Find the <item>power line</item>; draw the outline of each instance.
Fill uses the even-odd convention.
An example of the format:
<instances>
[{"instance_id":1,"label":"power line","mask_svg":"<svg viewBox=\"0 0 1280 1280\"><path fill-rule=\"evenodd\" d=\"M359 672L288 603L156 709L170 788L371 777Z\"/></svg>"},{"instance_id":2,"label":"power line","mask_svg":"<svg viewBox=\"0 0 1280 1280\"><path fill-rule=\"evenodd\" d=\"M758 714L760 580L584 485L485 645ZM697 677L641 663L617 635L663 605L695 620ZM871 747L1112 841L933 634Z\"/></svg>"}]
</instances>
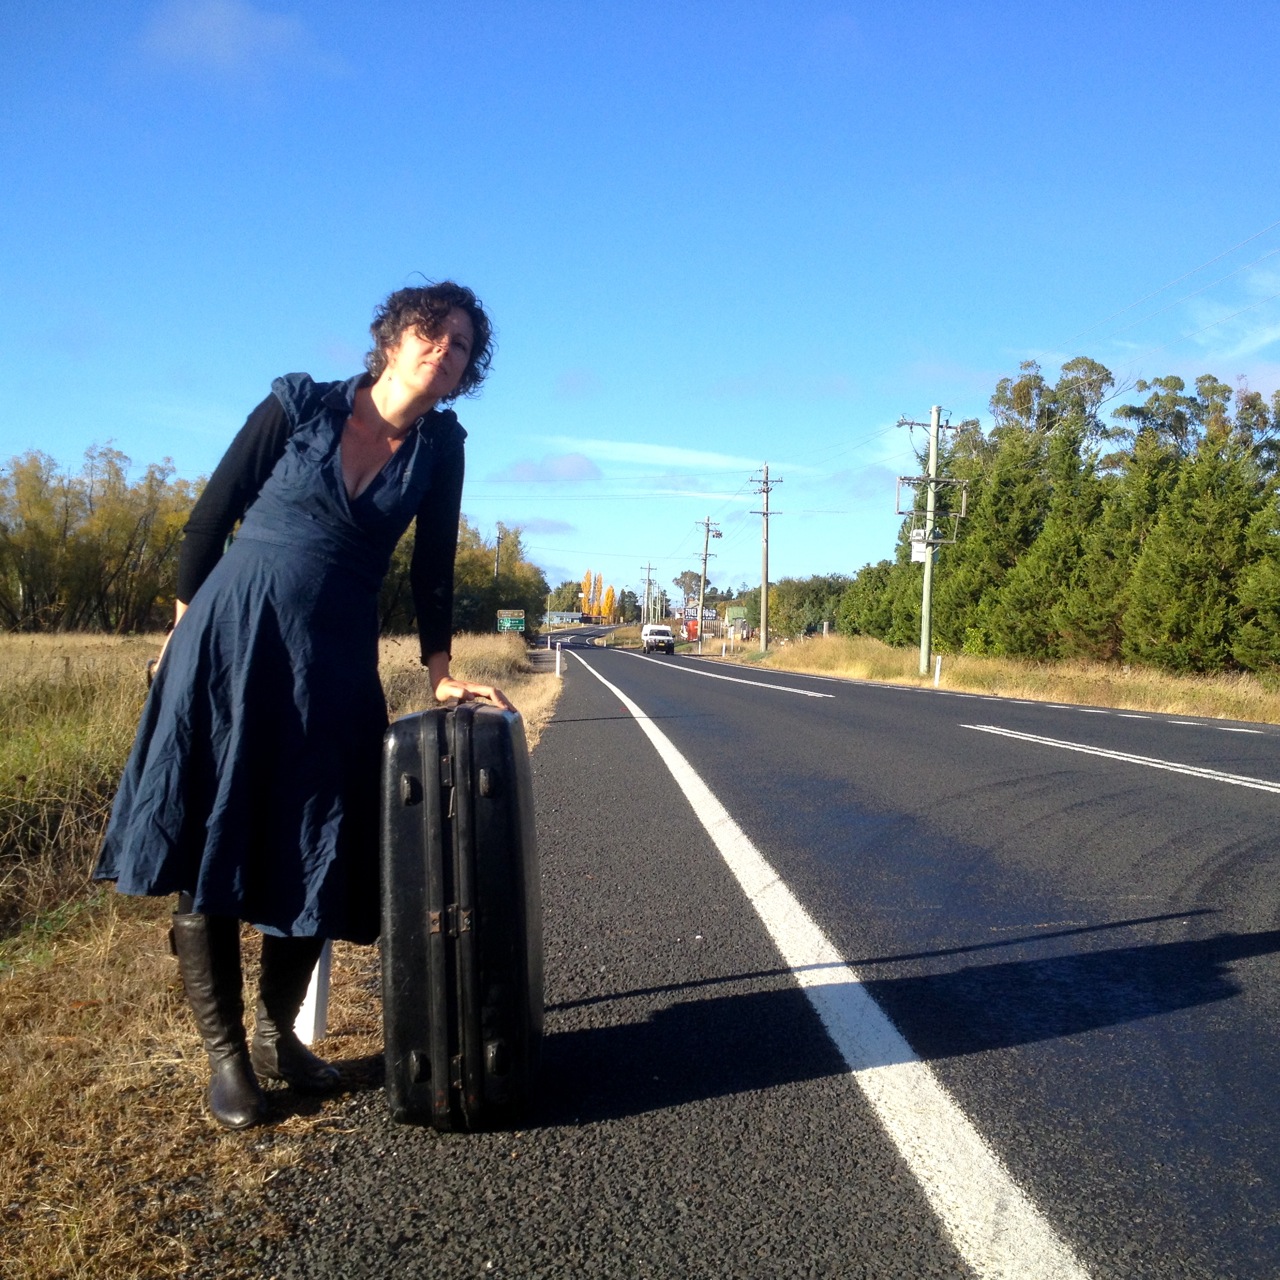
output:
<instances>
[{"instance_id":1,"label":"power line","mask_svg":"<svg viewBox=\"0 0 1280 1280\"><path fill-rule=\"evenodd\" d=\"M1180 297L1158 310L1110 333L1107 337L1112 338L1140 324L1144 323L1161 315L1184 302L1201 294L1247 269L1280 253L1280 248L1276 248L1246 263L1214 281Z\"/></svg>"},{"instance_id":2,"label":"power line","mask_svg":"<svg viewBox=\"0 0 1280 1280\"><path fill-rule=\"evenodd\" d=\"M1251 310L1280 298L1280 291L1255 302L1189 333L1179 335L1179 340L1189 340L1210 329L1227 322ZM1138 361L1166 349L1173 340L1140 353L1130 358L1127 365L1131 368Z\"/></svg>"},{"instance_id":3,"label":"power line","mask_svg":"<svg viewBox=\"0 0 1280 1280\"><path fill-rule=\"evenodd\" d=\"M1080 337L1122 315L1209 266L1223 259L1247 244L1280 227L1280 219L1207 261L1166 283L1101 320L1094 322L1070 337L1039 354L1045 354L1047 350L1060 350Z\"/></svg>"},{"instance_id":4,"label":"power line","mask_svg":"<svg viewBox=\"0 0 1280 1280\"><path fill-rule=\"evenodd\" d=\"M613 558L632 560L635 553L609 553L590 548L558 547L553 548L543 545L524 543L525 551L537 551L548 555L565 556L584 556L593 559ZM672 555L658 558L673 563L679 562L684 557Z\"/></svg>"},{"instance_id":5,"label":"power line","mask_svg":"<svg viewBox=\"0 0 1280 1280\"><path fill-rule=\"evenodd\" d=\"M601 501L639 500L651 500L657 498L682 499L719 499L726 502L733 500L738 494L724 495L664 490L643 490L623 493L602 493L586 495L561 495L549 493L545 495L546 499L559 503L583 503ZM468 493L466 501L512 501L513 493Z\"/></svg>"}]
</instances>

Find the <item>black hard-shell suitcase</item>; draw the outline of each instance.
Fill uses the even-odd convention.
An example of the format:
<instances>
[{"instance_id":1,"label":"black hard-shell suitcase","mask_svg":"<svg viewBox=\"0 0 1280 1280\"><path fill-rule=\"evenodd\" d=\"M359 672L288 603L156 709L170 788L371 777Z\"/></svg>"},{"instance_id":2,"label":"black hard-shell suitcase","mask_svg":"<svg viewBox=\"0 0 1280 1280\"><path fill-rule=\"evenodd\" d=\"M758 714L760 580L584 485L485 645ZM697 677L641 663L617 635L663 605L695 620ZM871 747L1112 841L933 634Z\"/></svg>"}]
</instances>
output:
<instances>
[{"instance_id":1,"label":"black hard-shell suitcase","mask_svg":"<svg viewBox=\"0 0 1280 1280\"><path fill-rule=\"evenodd\" d=\"M542 919L530 768L522 721L517 713L470 702L403 717L389 727L384 742L381 834L383 1003L387 1096L395 1119L445 1130L493 1127L512 1122L532 1093L540 1055L543 1023Z\"/></svg>"}]
</instances>

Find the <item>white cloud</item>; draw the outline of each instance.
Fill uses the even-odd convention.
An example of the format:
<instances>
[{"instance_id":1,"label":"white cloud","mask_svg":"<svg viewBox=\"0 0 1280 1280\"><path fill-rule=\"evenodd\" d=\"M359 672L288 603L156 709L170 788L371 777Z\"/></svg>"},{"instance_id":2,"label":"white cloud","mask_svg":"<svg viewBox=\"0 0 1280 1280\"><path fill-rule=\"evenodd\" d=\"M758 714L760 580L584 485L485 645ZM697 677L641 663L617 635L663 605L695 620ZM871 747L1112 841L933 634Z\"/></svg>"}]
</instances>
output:
<instances>
[{"instance_id":1,"label":"white cloud","mask_svg":"<svg viewBox=\"0 0 1280 1280\"><path fill-rule=\"evenodd\" d=\"M1280 321L1273 320L1248 329L1232 349L1217 354L1224 359L1239 359L1257 354L1280 341Z\"/></svg>"},{"instance_id":2,"label":"white cloud","mask_svg":"<svg viewBox=\"0 0 1280 1280\"><path fill-rule=\"evenodd\" d=\"M334 369L345 372L335 376L349 376L349 372L361 369L364 363L365 349L342 338L332 337L322 341L318 348L321 358Z\"/></svg>"},{"instance_id":3,"label":"white cloud","mask_svg":"<svg viewBox=\"0 0 1280 1280\"><path fill-rule=\"evenodd\" d=\"M597 464L583 454L575 452L566 454L544 456L541 460L522 459L487 477L491 481L500 483L545 484L600 480L603 474Z\"/></svg>"},{"instance_id":4,"label":"white cloud","mask_svg":"<svg viewBox=\"0 0 1280 1280\"><path fill-rule=\"evenodd\" d=\"M192 434L200 436L210 436L229 444L232 437L243 421L245 414L242 406L238 410L192 400L155 400L136 401L131 407L134 416L147 424L162 427L170 434Z\"/></svg>"},{"instance_id":5,"label":"white cloud","mask_svg":"<svg viewBox=\"0 0 1280 1280\"><path fill-rule=\"evenodd\" d=\"M609 441L593 439L576 439L565 437L549 437L547 442L555 446L573 448L606 461L630 463L643 466L695 470L722 469L726 470L759 469L760 459L750 459L712 452L646 442Z\"/></svg>"},{"instance_id":6,"label":"white cloud","mask_svg":"<svg viewBox=\"0 0 1280 1280\"><path fill-rule=\"evenodd\" d=\"M846 469L833 473L827 482L838 491L856 500L891 501L896 490L898 474L880 465L873 464L860 469Z\"/></svg>"},{"instance_id":7,"label":"white cloud","mask_svg":"<svg viewBox=\"0 0 1280 1280\"><path fill-rule=\"evenodd\" d=\"M843 373L797 377L794 371L780 368L763 370L744 375L719 378L711 383L706 392L713 398L740 399L786 399L792 401L836 399L853 399L859 390L853 380Z\"/></svg>"},{"instance_id":8,"label":"white cloud","mask_svg":"<svg viewBox=\"0 0 1280 1280\"><path fill-rule=\"evenodd\" d=\"M556 381L555 392L558 397L566 399L581 399L590 398L598 394L601 389L600 380L593 370L581 368L564 371Z\"/></svg>"},{"instance_id":9,"label":"white cloud","mask_svg":"<svg viewBox=\"0 0 1280 1280\"><path fill-rule=\"evenodd\" d=\"M1251 271L1243 282L1243 288L1232 297L1212 301L1206 300L1188 309L1195 330L1187 336L1211 359L1235 360L1254 355L1280 341L1280 273L1273 269Z\"/></svg>"},{"instance_id":10,"label":"white cloud","mask_svg":"<svg viewBox=\"0 0 1280 1280\"><path fill-rule=\"evenodd\" d=\"M577 527L565 521L547 518L533 518L514 522L525 534L553 536L577 533Z\"/></svg>"},{"instance_id":11,"label":"white cloud","mask_svg":"<svg viewBox=\"0 0 1280 1280\"><path fill-rule=\"evenodd\" d=\"M336 70L336 62L324 55L301 19L289 15L267 12L241 0L167 0L155 12L141 39L145 51L158 62L177 69L211 72L223 78L255 78L287 65L306 65L313 69Z\"/></svg>"},{"instance_id":12,"label":"white cloud","mask_svg":"<svg viewBox=\"0 0 1280 1280\"><path fill-rule=\"evenodd\" d=\"M1225 307L1215 307L1218 316L1206 322L1206 331L1192 335L1198 347L1211 359L1235 360L1257 354L1280 340L1280 298L1274 297L1254 304L1245 304L1233 311Z\"/></svg>"},{"instance_id":13,"label":"white cloud","mask_svg":"<svg viewBox=\"0 0 1280 1280\"><path fill-rule=\"evenodd\" d=\"M647 496L659 497L696 498L704 500L730 502L736 501L744 502L754 498L755 494L734 493L715 491L702 491L677 487L668 489L658 489L646 492Z\"/></svg>"}]
</instances>

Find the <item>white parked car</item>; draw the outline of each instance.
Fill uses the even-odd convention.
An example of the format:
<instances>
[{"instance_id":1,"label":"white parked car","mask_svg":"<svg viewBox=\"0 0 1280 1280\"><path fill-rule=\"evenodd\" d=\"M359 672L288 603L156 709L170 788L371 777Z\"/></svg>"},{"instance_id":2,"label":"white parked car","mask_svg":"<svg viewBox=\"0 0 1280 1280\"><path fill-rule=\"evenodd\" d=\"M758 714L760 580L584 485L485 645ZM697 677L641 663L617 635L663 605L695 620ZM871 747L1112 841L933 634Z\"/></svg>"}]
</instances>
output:
<instances>
[{"instance_id":1,"label":"white parked car","mask_svg":"<svg viewBox=\"0 0 1280 1280\"><path fill-rule=\"evenodd\" d=\"M675 639L671 629L668 625L654 624L645 624L642 628L641 635L643 650L647 653L657 650L662 650L669 654L673 654L675 647Z\"/></svg>"}]
</instances>

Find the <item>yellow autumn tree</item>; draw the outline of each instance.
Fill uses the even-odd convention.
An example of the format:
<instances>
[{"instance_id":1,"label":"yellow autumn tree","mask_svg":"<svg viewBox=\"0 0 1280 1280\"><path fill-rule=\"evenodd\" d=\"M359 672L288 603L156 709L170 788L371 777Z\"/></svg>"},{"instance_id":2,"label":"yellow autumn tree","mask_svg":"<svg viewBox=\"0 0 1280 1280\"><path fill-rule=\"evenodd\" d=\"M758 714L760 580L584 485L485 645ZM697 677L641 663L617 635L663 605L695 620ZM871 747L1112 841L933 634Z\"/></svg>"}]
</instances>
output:
<instances>
[{"instance_id":1,"label":"yellow autumn tree","mask_svg":"<svg viewBox=\"0 0 1280 1280\"><path fill-rule=\"evenodd\" d=\"M588 569L582 581L582 588L580 604L580 612L588 615L591 611L591 602L592 582L593 578L592 571Z\"/></svg>"},{"instance_id":2,"label":"yellow autumn tree","mask_svg":"<svg viewBox=\"0 0 1280 1280\"><path fill-rule=\"evenodd\" d=\"M613 622L616 605L616 596L614 587L611 585L605 590L603 605L603 613L607 621Z\"/></svg>"}]
</instances>

